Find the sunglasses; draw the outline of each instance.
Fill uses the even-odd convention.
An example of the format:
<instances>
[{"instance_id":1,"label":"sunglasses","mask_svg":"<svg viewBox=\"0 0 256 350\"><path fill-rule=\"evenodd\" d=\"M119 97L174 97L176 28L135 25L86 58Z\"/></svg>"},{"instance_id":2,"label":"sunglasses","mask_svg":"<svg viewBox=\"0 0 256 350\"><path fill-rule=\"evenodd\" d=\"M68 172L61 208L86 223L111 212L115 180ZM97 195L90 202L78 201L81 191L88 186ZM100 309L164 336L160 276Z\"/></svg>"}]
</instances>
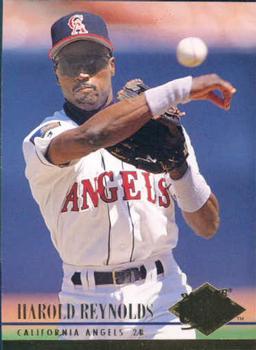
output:
<instances>
[{"instance_id":1,"label":"sunglasses","mask_svg":"<svg viewBox=\"0 0 256 350\"><path fill-rule=\"evenodd\" d=\"M78 76L82 72L86 73L90 75L94 75L106 67L111 56L105 55L107 56L93 55L86 55L82 56L72 56L62 57L55 61L55 70L58 66L61 74L71 77Z\"/></svg>"}]
</instances>

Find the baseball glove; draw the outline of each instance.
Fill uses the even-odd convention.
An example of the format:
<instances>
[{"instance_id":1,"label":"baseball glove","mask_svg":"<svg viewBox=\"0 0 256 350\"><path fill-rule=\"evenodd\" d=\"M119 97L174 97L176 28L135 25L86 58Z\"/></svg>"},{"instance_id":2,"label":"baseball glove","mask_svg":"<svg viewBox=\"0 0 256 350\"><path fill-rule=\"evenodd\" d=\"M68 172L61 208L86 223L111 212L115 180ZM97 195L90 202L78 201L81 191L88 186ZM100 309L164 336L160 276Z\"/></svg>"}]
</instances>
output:
<instances>
[{"instance_id":1,"label":"baseball glove","mask_svg":"<svg viewBox=\"0 0 256 350\"><path fill-rule=\"evenodd\" d=\"M111 154L123 161L132 164L137 168L145 170L152 173L159 173L168 172L182 165L188 155L184 134L180 122L180 118L185 114L173 106L169 111L165 113L156 119L152 119L148 122L134 134L116 145L106 148ZM118 92L117 99L120 100L127 98L133 97L147 90L149 87L144 84L142 80L138 79L134 79L126 83L122 90Z\"/></svg>"}]
</instances>

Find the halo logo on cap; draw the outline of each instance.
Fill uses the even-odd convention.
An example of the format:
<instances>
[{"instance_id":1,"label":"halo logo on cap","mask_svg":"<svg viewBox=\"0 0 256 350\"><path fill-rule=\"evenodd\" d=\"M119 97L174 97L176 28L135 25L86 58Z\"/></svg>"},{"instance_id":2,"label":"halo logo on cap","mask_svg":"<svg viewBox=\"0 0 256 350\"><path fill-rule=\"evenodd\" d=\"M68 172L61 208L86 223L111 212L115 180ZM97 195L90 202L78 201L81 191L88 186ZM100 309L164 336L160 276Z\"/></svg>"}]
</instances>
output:
<instances>
[{"instance_id":1,"label":"halo logo on cap","mask_svg":"<svg viewBox=\"0 0 256 350\"><path fill-rule=\"evenodd\" d=\"M83 22L83 15L81 14L77 14L72 16L71 16L68 22L68 26L72 29L71 35L76 35L84 33L88 33L88 31L85 27L85 25Z\"/></svg>"}]
</instances>

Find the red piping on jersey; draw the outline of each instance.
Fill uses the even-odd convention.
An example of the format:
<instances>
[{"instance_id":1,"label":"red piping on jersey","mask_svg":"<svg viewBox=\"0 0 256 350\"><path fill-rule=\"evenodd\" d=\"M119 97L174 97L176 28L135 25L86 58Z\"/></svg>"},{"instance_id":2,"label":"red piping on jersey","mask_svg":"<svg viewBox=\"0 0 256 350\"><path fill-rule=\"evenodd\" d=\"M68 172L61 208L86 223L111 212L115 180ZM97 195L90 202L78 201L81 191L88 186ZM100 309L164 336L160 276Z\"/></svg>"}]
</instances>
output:
<instances>
[{"instance_id":1,"label":"red piping on jersey","mask_svg":"<svg viewBox=\"0 0 256 350\"><path fill-rule=\"evenodd\" d=\"M49 58L51 59L53 58L51 54L52 54L53 51L67 41L67 42L69 41L71 42L76 40L72 40L80 37L83 38L91 38L100 39L98 40L105 43L109 45L106 47L110 47L113 51L113 47L112 42L99 35L90 33L86 34L82 33L84 34L78 34L70 36L67 37L57 42L49 51Z\"/></svg>"}]
</instances>

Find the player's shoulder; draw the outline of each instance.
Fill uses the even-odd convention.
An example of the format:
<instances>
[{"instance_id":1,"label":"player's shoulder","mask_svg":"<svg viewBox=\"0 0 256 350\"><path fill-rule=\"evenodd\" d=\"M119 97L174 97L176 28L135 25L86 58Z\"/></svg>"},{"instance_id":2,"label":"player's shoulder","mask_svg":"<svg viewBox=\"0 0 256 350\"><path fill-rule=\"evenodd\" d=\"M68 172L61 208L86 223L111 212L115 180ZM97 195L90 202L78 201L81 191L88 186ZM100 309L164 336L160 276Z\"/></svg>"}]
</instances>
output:
<instances>
[{"instance_id":1,"label":"player's shoulder","mask_svg":"<svg viewBox=\"0 0 256 350\"><path fill-rule=\"evenodd\" d=\"M42 120L40 124L38 125L26 135L23 142L25 142L29 141L33 143L33 140L37 137L44 137L44 135L52 129L63 126L68 127L66 126L74 127L78 125L74 122L68 117L67 116L63 110L59 110L61 111L57 111L51 116L49 116Z\"/></svg>"}]
</instances>

